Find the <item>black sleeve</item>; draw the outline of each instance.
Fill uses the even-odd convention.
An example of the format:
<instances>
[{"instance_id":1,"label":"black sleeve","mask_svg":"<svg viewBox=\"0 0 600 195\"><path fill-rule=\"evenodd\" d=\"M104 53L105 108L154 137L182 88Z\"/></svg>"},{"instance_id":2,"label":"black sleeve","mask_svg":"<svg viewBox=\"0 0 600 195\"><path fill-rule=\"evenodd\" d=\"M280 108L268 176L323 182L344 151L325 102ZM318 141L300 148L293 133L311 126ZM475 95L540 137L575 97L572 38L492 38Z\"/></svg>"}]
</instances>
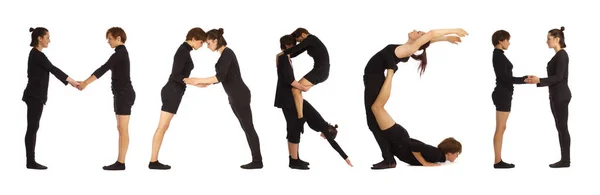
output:
<instances>
[{"instance_id":1,"label":"black sleeve","mask_svg":"<svg viewBox=\"0 0 600 195\"><path fill-rule=\"evenodd\" d=\"M321 131L324 135L327 140L330 144L341 156L344 160L348 158L348 157L339 145L332 137L328 130L323 130L325 131Z\"/></svg>"},{"instance_id":2,"label":"black sleeve","mask_svg":"<svg viewBox=\"0 0 600 195\"><path fill-rule=\"evenodd\" d=\"M41 62L36 64L39 64L46 70L51 73L59 80L65 85L69 84L68 83L67 81L68 75L58 68L51 63L48 58L44 55L42 55L41 58Z\"/></svg>"},{"instance_id":3,"label":"black sleeve","mask_svg":"<svg viewBox=\"0 0 600 195\"><path fill-rule=\"evenodd\" d=\"M174 57L174 59L171 76L170 76L169 80L182 84L186 85L183 81L184 77L183 72L185 68L185 64L188 58L190 58L189 52L185 52L181 51L178 50Z\"/></svg>"},{"instance_id":4,"label":"black sleeve","mask_svg":"<svg viewBox=\"0 0 600 195\"><path fill-rule=\"evenodd\" d=\"M101 66L93 72L92 76L93 75L98 79L103 76L106 72L118 64L121 59L118 53L113 53L105 64Z\"/></svg>"},{"instance_id":5,"label":"black sleeve","mask_svg":"<svg viewBox=\"0 0 600 195\"><path fill-rule=\"evenodd\" d=\"M281 76L283 81L286 83L291 85L295 80L295 78L293 70L290 63L289 62L289 58L286 56L288 55L283 55L279 57L279 63L278 67L281 72Z\"/></svg>"},{"instance_id":6,"label":"black sleeve","mask_svg":"<svg viewBox=\"0 0 600 195\"><path fill-rule=\"evenodd\" d=\"M215 67L216 71L216 77L218 81L218 82L222 82L225 78L227 75L228 71L230 67L234 57L232 51L230 50L224 50L222 54L218 60Z\"/></svg>"},{"instance_id":7,"label":"black sleeve","mask_svg":"<svg viewBox=\"0 0 600 195\"><path fill-rule=\"evenodd\" d=\"M382 54L383 61L385 69L393 69L395 73L397 71L398 67L396 63L394 63L396 58L395 49L397 47L388 47L390 48L386 48Z\"/></svg>"},{"instance_id":8,"label":"black sleeve","mask_svg":"<svg viewBox=\"0 0 600 195\"><path fill-rule=\"evenodd\" d=\"M550 75L549 74L547 78L540 78L540 83L537 84L538 87L548 86L553 85L561 81L564 77L567 70L569 61L568 57L566 53L560 53L556 55L555 68L555 73L554 75Z\"/></svg>"},{"instance_id":9,"label":"black sleeve","mask_svg":"<svg viewBox=\"0 0 600 195\"><path fill-rule=\"evenodd\" d=\"M499 54L500 55L494 57L493 62L493 64L494 70L499 81L503 82L504 83L521 84L525 84L525 77L513 77L512 71L508 70L509 65L509 61L506 57L506 56Z\"/></svg>"},{"instance_id":10,"label":"black sleeve","mask_svg":"<svg viewBox=\"0 0 600 195\"><path fill-rule=\"evenodd\" d=\"M288 49L284 50L284 54L287 55L292 54L291 57L296 57L308 49L306 48L313 45L315 40L311 37L307 37L306 39L301 42L297 45Z\"/></svg>"}]
</instances>

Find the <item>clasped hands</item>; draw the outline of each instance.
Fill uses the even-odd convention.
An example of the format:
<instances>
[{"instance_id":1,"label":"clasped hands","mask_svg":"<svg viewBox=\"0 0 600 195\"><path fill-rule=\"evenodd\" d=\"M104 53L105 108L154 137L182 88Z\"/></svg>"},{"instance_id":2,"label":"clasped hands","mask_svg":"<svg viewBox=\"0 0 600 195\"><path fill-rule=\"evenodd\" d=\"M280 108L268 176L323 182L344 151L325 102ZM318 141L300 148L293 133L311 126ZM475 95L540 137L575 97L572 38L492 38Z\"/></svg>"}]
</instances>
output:
<instances>
[{"instance_id":1,"label":"clasped hands","mask_svg":"<svg viewBox=\"0 0 600 195\"><path fill-rule=\"evenodd\" d=\"M197 87L204 88L212 84L207 83L203 83L201 78L196 78L192 77L190 78L184 78L183 80L185 84L192 85Z\"/></svg>"},{"instance_id":2,"label":"clasped hands","mask_svg":"<svg viewBox=\"0 0 600 195\"><path fill-rule=\"evenodd\" d=\"M536 76L532 75L526 75L524 81L525 83L530 84L536 84L540 83L540 78Z\"/></svg>"}]
</instances>

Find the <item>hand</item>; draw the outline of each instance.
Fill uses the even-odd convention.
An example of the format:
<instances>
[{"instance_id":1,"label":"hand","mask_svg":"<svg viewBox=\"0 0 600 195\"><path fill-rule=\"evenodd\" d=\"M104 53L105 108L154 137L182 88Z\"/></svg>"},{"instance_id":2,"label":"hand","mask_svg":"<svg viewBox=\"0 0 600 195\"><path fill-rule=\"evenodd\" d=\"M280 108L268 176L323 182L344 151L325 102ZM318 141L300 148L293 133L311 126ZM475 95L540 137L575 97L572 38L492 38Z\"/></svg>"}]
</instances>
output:
<instances>
[{"instance_id":1,"label":"hand","mask_svg":"<svg viewBox=\"0 0 600 195\"><path fill-rule=\"evenodd\" d=\"M350 167L354 167L353 166L349 158L348 158L344 160L346 161L346 162Z\"/></svg>"},{"instance_id":2,"label":"hand","mask_svg":"<svg viewBox=\"0 0 600 195\"><path fill-rule=\"evenodd\" d=\"M326 139L325 135L322 133L321 132L320 137L323 137L321 138Z\"/></svg>"},{"instance_id":3,"label":"hand","mask_svg":"<svg viewBox=\"0 0 600 195\"><path fill-rule=\"evenodd\" d=\"M440 166L440 164L436 163L428 163L430 162L426 163L422 166L425 166L430 167L435 166Z\"/></svg>"},{"instance_id":4,"label":"hand","mask_svg":"<svg viewBox=\"0 0 600 195\"><path fill-rule=\"evenodd\" d=\"M82 91L86 88L88 84L84 82L80 82L82 83L77 87L80 91Z\"/></svg>"},{"instance_id":5,"label":"hand","mask_svg":"<svg viewBox=\"0 0 600 195\"><path fill-rule=\"evenodd\" d=\"M469 34L465 31L465 30L461 28L457 28L456 30L455 28L456 32L455 34L459 36L459 37L463 37Z\"/></svg>"},{"instance_id":6,"label":"hand","mask_svg":"<svg viewBox=\"0 0 600 195\"><path fill-rule=\"evenodd\" d=\"M540 83L540 78L536 76L532 75L527 75L527 76L524 81L529 84L535 84Z\"/></svg>"},{"instance_id":7,"label":"hand","mask_svg":"<svg viewBox=\"0 0 600 195\"><path fill-rule=\"evenodd\" d=\"M195 86L201 88L207 88L205 87L209 86L209 84L197 84L193 86Z\"/></svg>"},{"instance_id":8,"label":"hand","mask_svg":"<svg viewBox=\"0 0 600 195\"><path fill-rule=\"evenodd\" d=\"M183 79L184 83L191 85L196 85L200 84L199 78L185 78Z\"/></svg>"},{"instance_id":9,"label":"hand","mask_svg":"<svg viewBox=\"0 0 600 195\"><path fill-rule=\"evenodd\" d=\"M461 42L461 38L457 36L446 36L448 42L452 43L453 44L457 44Z\"/></svg>"},{"instance_id":10,"label":"hand","mask_svg":"<svg viewBox=\"0 0 600 195\"><path fill-rule=\"evenodd\" d=\"M78 81L70 81L68 82L72 87L77 88L79 87L81 83Z\"/></svg>"}]
</instances>

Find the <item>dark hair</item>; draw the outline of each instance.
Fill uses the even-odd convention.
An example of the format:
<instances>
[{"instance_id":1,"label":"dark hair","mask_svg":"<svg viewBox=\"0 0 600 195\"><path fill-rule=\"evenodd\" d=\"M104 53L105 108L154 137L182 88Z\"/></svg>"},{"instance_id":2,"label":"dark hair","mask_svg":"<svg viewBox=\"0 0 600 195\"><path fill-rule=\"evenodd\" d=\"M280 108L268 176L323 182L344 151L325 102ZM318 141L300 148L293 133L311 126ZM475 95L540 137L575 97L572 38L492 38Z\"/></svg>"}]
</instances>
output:
<instances>
[{"instance_id":1,"label":"dark hair","mask_svg":"<svg viewBox=\"0 0 600 195\"><path fill-rule=\"evenodd\" d=\"M566 46L564 34L565 27L563 26L562 25L560 29L553 29L548 32L552 37L559 38L559 43L561 47L562 48L566 48Z\"/></svg>"},{"instance_id":2,"label":"dark hair","mask_svg":"<svg viewBox=\"0 0 600 195\"><path fill-rule=\"evenodd\" d=\"M287 48L285 47L288 45L296 46L296 41L294 37L291 35L285 35L280 38L280 47L282 50Z\"/></svg>"},{"instance_id":3,"label":"dark hair","mask_svg":"<svg viewBox=\"0 0 600 195\"><path fill-rule=\"evenodd\" d=\"M207 36L204 30L198 27L195 27L188 31L187 35L186 36L186 41L188 41L194 39L198 41L198 40L205 41L207 37Z\"/></svg>"},{"instance_id":4,"label":"dark hair","mask_svg":"<svg viewBox=\"0 0 600 195\"><path fill-rule=\"evenodd\" d=\"M428 48L430 44L430 41L420 47L419 50L423 50L422 54L418 55L412 54L411 57L416 60L419 60L420 62L419 66L420 74L421 75L424 73L427 63L426 48Z\"/></svg>"},{"instance_id":5,"label":"dark hair","mask_svg":"<svg viewBox=\"0 0 600 195\"><path fill-rule=\"evenodd\" d=\"M499 44L503 41L505 40L509 40L510 39L510 35L507 31L503 30L497 30L492 36L492 43L494 47Z\"/></svg>"},{"instance_id":6,"label":"dark hair","mask_svg":"<svg viewBox=\"0 0 600 195\"><path fill-rule=\"evenodd\" d=\"M31 47L35 47L39 44L38 37L42 37L46 35L48 31L46 28L42 27L38 27L36 28L30 28L29 30L31 34L31 40L30 45Z\"/></svg>"},{"instance_id":7,"label":"dark hair","mask_svg":"<svg viewBox=\"0 0 600 195\"><path fill-rule=\"evenodd\" d=\"M217 49L221 47L222 46L227 46L227 43L224 37L223 38L224 30L221 28L217 29L213 29L207 32L206 35L207 36L206 40L217 40Z\"/></svg>"},{"instance_id":8,"label":"dark hair","mask_svg":"<svg viewBox=\"0 0 600 195\"><path fill-rule=\"evenodd\" d=\"M453 137L449 137L440 142L440 143L437 148L441 150L444 154L451 153L462 153L462 144L454 138Z\"/></svg>"},{"instance_id":9,"label":"dark hair","mask_svg":"<svg viewBox=\"0 0 600 195\"><path fill-rule=\"evenodd\" d=\"M337 124L333 126L329 124L328 130L332 137L332 139L335 139L338 133L338 129L337 131L338 126Z\"/></svg>"},{"instance_id":10,"label":"dark hair","mask_svg":"<svg viewBox=\"0 0 600 195\"><path fill-rule=\"evenodd\" d=\"M303 35L302 34L302 33L311 34L304 28L298 28L293 32L291 33L291 37L292 35L294 39L295 37L295 39Z\"/></svg>"},{"instance_id":11,"label":"dark hair","mask_svg":"<svg viewBox=\"0 0 600 195\"><path fill-rule=\"evenodd\" d=\"M108 38L108 36L111 36L116 39L117 37L121 37L121 42L124 43L126 42L127 38L127 36L125 32L122 28L118 27L113 27L109 29L108 29L106 33L106 38Z\"/></svg>"}]
</instances>

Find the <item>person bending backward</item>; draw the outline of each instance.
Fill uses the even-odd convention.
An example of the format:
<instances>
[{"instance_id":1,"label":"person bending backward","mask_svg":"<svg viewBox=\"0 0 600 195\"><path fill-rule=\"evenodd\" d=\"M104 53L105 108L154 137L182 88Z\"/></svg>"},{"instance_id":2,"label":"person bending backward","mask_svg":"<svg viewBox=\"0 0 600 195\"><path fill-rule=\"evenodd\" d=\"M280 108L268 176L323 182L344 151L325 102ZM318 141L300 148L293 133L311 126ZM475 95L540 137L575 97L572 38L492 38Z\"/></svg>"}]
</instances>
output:
<instances>
[{"instance_id":1,"label":"person bending backward","mask_svg":"<svg viewBox=\"0 0 600 195\"><path fill-rule=\"evenodd\" d=\"M111 80L111 89L113 96L113 102L114 112L116 115L117 127L119 134L118 153L118 157L116 162L110 165L102 167L105 170L125 170L125 160L129 142L129 136L128 129L132 106L133 106L136 98L136 94L130 78L130 61L127 49L124 45L127 39L125 31L119 27L114 27L107 30L105 37L108 41L109 46L115 49L115 51L105 63L94 71L89 78L82 82L78 88L82 91L90 84L100 78L110 69L112 73Z\"/></svg>"},{"instance_id":2,"label":"person bending backward","mask_svg":"<svg viewBox=\"0 0 600 195\"><path fill-rule=\"evenodd\" d=\"M36 140L42 114L43 110L48 98L49 74L51 73L65 85L69 84L74 87L78 87L80 83L74 80L66 74L60 69L53 65L47 57L42 51L49 46L50 40L50 34L47 28L42 27L30 28L31 38L30 46L32 47L29 53L27 68L27 73L28 81L21 100L27 104L27 128L25 136L26 160L26 167L29 169L44 170L49 168L36 162L35 155Z\"/></svg>"},{"instance_id":3,"label":"person bending backward","mask_svg":"<svg viewBox=\"0 0 600 195\"><path fill-rule=\"evenodd\" d=\"M535 84L539 87L548 87L551 111L554 117L556 128L558 131L558 135L561 153L561 158L559 161L549 165L552 168L563 168L570 167L571 160L570 157L570 150L571 140L568 128L568 107L572 97L571 91L568 85L568 75L569 57L565 49L566 47L564 32L564 26L559 29L552 29L547 34L547 45L555 51L555 55L551 58L546 67L548 77L544 78L540 78L536 76L530 76L524 81L531 84Z\"/></svg>"},{"instance_id":4,"label":"person bending backward","mask_svg":"<svg viewBox=\"0 0 600 195\"><path fill-rule=\"evenodd\" d=\"M186 84L184 83L184 79L189 77L194 68L194 64L190 52L193 50L197 50L202 47L206 38L206 34L203 29L196 27L189 30L184 41L178 48L174 55L172 69L170 76L161 91L161 96L162 104L159 123L153 138L151 158L148 166L149 169L164 170L170 169L171 165L161 164L158 160L159 151L166 131L167 131L172 119L177 112L183 97L186 90ZM202 83L199 87L205 87Z\"/></svg>"},{"instance_id":5,"label":"person bending backward","mask_svg":"<svg viewBox=\"0 0 600 195\"><path fill-rule=\"evenodd\" d=\"M364 71L363 80L365 89L364 92L364 102L368 127L372 132L381 150L383 161L373 165L371 169L381 169L394 168L396 164L390 145L383 135L381 130L376 121L372 109L372 107L382 87L385 78L384 74L387 69L391 69L395 72L398 68L397 64L400 62L407 62L410 57L421 61L419 66L420 74L422 75L427 65L426 50L431 43L445 41L456 44L462 40L459 38L468 34L462 29L443 29L441 30L433 30L427 33L416 30L408 33L408 41L403 44L390 44L386 46L372 57L367 64ZM414 53L420 50L424 51L419 56ZM455 34L459 36L445 36L450 34Z\"/></svg>"},{"instance_id":6,"label":"person bending backward","mask_svg":"<svg viewBox=\"0 0 600 195\"><path fill-rule=\"evenodd\" d=\"M392 152L402 161L408 164L418 166L439 166L439 163L449 161L453 163L462 151L462 147L461 143L451 137L445 139L436 147L427 144L415 139L411 139L407 130L395 122L385 109L384 107L391 94L392 79L394 74L394 69L387 69L387 75L380 92L372 107L373 113L379 127L390 144Z\"/></svg>"},{"instance_id":7,"label":"person bending backward","mask_svg":"<svg viewBox=\"0 0 600 195\"><path fill-rule=\"evenodd\" d=\"M212 52L217 51L221 54L215 66L216 71L216 75L208 78L188 78L184 79L185 84L198 85L207 85L221 83L228 97L229 103L242 128L245 133L252 155L252 162L241 166L242 169L261 169L263 165L261 152L259 138L254 127L251 106L251 92L243 80L238 62L235 53L227 46L227 42L223 36L223 28L217 29L213 29L207 32L207 43L208 47Z\"/></svg>"},{"instance_id":8,"label":"person bending backward","mask_svg":"<svg viewBox=\"0 0 600 195\"><path fill-rule=\"evenodd\" d=\"M314 61L313 69L302 78L299 82L301 85L305 86L304 90L296 88L292 88L296 110L298 118L303 118L303 100L302 91L307 91L315 85L325 82L328 79L330 70L330 61L328 51L326 47L317 36L310 34L305 28L298 28L291 34L299 44L285 50L278 54L277 55L278 60L280 55L289 55L292 59L306 51L308 55L312 57Z\"/></svg>"},{"instance_id":9,"label":"person bending backward","mask_svg":"<svg viewBox=\"0 0 600 195\"><path fill-rule=\"evenodd\" d=\"M294 98L291 89L295 87L301 89L306 88L295 80L294 74L290 59L288 55L281 55L277 63L277 70L278 80L274 106L281 109L287 124L287 135L289 155L289 167L293 169L308 170L309 163L299 159L298 148L300 140L300 136L304 131L304 123L307 122L310 128L321 133L322 137L328 140L330 144L341 156L350 167L352 165L348 157L335 140L337 133L337 125L333 126L326 122L318 112L307 100L303 100L304 108L305 118L298 118L294 102ZM286 35L280 38L280 46L282 50L292 47L297 43L291 35Z\"/></svg>"}]
</instances>

